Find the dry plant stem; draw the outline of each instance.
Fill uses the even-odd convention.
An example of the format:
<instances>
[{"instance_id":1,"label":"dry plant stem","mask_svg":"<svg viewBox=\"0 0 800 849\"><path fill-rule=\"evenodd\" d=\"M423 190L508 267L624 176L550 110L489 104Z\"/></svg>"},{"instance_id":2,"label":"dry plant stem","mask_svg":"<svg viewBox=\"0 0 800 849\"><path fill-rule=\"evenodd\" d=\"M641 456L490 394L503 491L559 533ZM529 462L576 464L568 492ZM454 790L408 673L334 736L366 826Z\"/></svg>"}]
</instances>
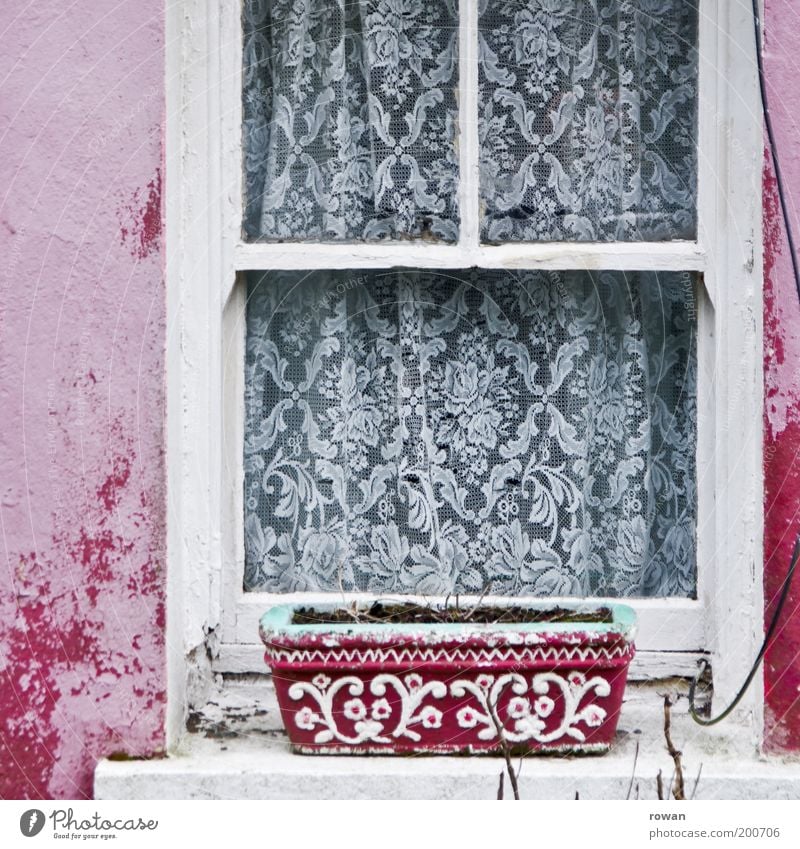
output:
<instances>
[{"instance_id":1,"label":"dry plant stem","mask_svg":"<svg viewBox=\"0 0 800 849\"><path fill-rule=\"evenodd\" d=\"M499 784L497 794L497 800L504 800L504 773L502 770L499 775Z\"/></svg>"},{"instance_id":2,"label":"dry plant stem","mask_svg":"<svg viewBox=\"0 0 800 849\"><path fill-rule=\"evenodd\" d=\"M356 603L353 603L349 608L346 603L346 594L343 585L343 580L344 558L341 558L337 567L337 580L342 599L343 608L353 617L356 622L360 622L361 618L358 611Z\"/></svg>"},{"instance_id":3,"label":"dry plant stem","mask_svg":"<svg viewBox=\"0 0 800 849\"><path fill-rule=\"evenodd\" d=\"M637 738L635 753L630 782L626 796L626 800L630 800L635 778L636 768L638 760L639 752L639 741Z\"/></svg>"},{"instance_id":4,"label":"dry plant stem","mask_svg":"<svg viewBox=\"0 0 800 849\"><path fill-rule=\"evenodd\" d=\"M683 768L681 758L682 753L676 749L673 743L670 732L671 720L671 708L673 704L668 695L664 695L664 734L668 753L672 758L675 766L674 781L674 787L672 794L676 800L685 800L685 790Z\"/></svg>"},{"instance_id":5,"label":"dry plant stem","mask_svg":"<svg viewBox=\"0 0 800 849\"><path fill-rule=\"evenodd\" d=\"M480 606L488 592L490 591L492 583L490 580L484 587L478 600L472 608L468 612L465 616L464 619L465 622L469 621Z\"/></svg>"},{"instance_id":6,"label":"dry plant stem","mask_svg":"<svg viewBox=\"0 0 800 849\"><path fill-rule=\"evenodd\" d=\"M512 763L511 752L509 745L503 734L502 726L496 713L496 706L486 701L489 711L497 732L500 745L506 763L506 767L515 800L520 800L517 776Z\"/></svg>"},{"instance_id":7,"label":"dry plant stem","mask_svg":"<svg viewBox=\"0 0 800 849\"><path fill-rule=\"evenodd\" d=\"M703 767L703 763L701 762L696 779L693 786L692 793L690 799L694 800L695 798Z\"/></svg>"},{"instance_id":8,"label":"dry plant stem","mask_svg":"<svg viewBox=\"0 0 800 849\"><path fill-rule=\"evenodd\" d=\"M659 800L664 800L663 790L663 786L662 771L659 769L656 779L657 787L657 795Z\"/></svg>"}]
</instances>

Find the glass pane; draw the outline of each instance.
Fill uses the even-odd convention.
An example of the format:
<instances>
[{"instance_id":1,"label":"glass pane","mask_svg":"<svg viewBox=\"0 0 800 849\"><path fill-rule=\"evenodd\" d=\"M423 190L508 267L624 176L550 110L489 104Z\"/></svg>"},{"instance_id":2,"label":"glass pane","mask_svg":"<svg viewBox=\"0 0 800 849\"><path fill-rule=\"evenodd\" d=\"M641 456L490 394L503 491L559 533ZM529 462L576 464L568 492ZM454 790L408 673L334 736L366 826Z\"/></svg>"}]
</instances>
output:
<instances>
[{"instance_id":1,"label":"glass pane","mask_svg":"<svg viewBox=\"0 0 800 849\"><path fill-rule=\"evenodd\" d=\"M250 240L358 240L422 238L454 242L458 236L456 127L457 123L458 49L458 0L244 0L243 137L246 201L244 232Z\"/></svg>"},{"instance_id":2,"label":"glass pane","mask_svg":"<svg viewBox=\"0 0 800 849\"><path fill-rule=\"evenodd\" d=\"M694 239L696 234L698 22L697 0L480 0L480 105L482 236L483 241L619 241Z\"/></svg>"},{"instance_id":3,"label":"glass pane","mask_svg":"<svg viewBox=\"0 0 800 849\"><path fill-rule=\"evenodd\" d=\"M696 384L694 275L682 273L466 271L410 271L250 273L248 284L246 377L245 478L246 589L267 591L346 590L425 594L481 593L491 582L491 593L514 595L693 596L695 589L695 490Z\"/></svg>"}]
</instances>

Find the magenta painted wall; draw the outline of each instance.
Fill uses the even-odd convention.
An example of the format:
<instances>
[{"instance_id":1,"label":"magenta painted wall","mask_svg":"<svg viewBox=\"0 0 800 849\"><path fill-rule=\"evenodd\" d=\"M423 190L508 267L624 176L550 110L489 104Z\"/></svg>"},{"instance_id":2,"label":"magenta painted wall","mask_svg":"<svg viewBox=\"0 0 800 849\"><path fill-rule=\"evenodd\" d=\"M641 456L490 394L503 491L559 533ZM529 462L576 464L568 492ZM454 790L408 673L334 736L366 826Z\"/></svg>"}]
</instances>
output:
<instances>
[{"instance_id":1,"label":"magenta painted wall","mask_svg":"<svg viewBox=\"0 0 800 849\"><path fill-rule=\"evenodd\" d=\"M106 754L155 755L163 748L165 681L164 620L165 476L164 461L164 353L165 331L162 212L164 103L164 9L161 0L97 0L81 6L44 0L6 12L0 38L0 517L6 573L0 583L0 798L89 796L94 762ZM766 343L765 364L766 597L774 601L800 521L800 312L777 211L774 178L765 170ZM794 201L800 201L800 148L795 116L800 115L796 34L800 29L800 10L794 0L767 0L767 68L784 170ZM800 613L800 587L793 594L781 634L766 663L767 744L771 749L800 748Z\"/></svg>"},{"instance_id":2,"label":"magenta painted wall","mask_svg":"<svg viewBox=\"0 0 800 849\"><path fill-rule=\"evenodd\" d=\"M765 479L765 585L766 615L770 617L785 574L795 538L800 528L800 309L780 214L774 175L769 160L765 169L764 198L765 296L765 438L764 457ZM800 145L798 141L800 106L800 88L797 84L800 67L796 36L800 30L800 5L794 0L766 0L766 45L765 56L771 112L784 180L786 184L794 234L800 240L800 217L797 213L800 200ZM765 743L770 750L800 749L800 572L796 588L790 595L779 636L766 658L764 675L767 702Z\"/></svg>"},{"instance_id":3,"label":"magenta painted wall","mask_svg":"<svg viewBox=\"0 0 800 849\"><path fill-rule=\"evenodd\" d=\"M163 748L165 681L164 616L165 479L164 456L164 377L165 307L162 232L164 89L164 0L95 0L86 4L43 0L30 4L4 3L0 33L0 512L3 561L0 582L0 798L90 796L93 767L99 757L117 751L146 755Z\"/></svg>"}]
</instances>

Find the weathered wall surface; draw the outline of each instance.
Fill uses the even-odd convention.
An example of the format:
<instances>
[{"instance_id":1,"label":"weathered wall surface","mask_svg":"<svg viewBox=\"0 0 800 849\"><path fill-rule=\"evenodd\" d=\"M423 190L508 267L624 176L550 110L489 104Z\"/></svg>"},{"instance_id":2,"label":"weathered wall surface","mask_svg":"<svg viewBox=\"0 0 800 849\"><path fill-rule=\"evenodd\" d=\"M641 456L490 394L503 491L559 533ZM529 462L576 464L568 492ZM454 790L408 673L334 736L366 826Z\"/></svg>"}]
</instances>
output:
<instances>
[{"instance_id":1,"label":"weathered wall surface","mask_svg":"<svg viewBox=\"0 0 800 849\"><path fill-rule=\"evenodd\" d=\"M162 213L164 108L163 4L154 0L92 0L90 15L73 5L46 1L7 11L0 33L0 524L5 573L0 583L0 797L78 797L90 794L92 769L96 759L114 751L147 756L163 748L165 683L164 634L164 342L165 334ZM765 369L766 595L770 614L800 522L800 311L778 212L774 178L768 165L765 171ZM800 146L797 142L800 95L796 34L800 29L800 9L793 0L767 0L767 65L774 118L797 231L800 236ZM800 584L792 596L779 639L766 661L767 744L770 749L800 748L800 610Z\"/></svg>"},{"instance_id":2,"label":"weathered wall surface","mask_svg":"<svg viewBox=\"0 0 800 849\"><path fill-rule=\"evenodd\" d=\"M164 629L164 349L165 329L162 221L164 92L164 4L158 0L96 0L80 5L45 0L32 4L5 4L0 37L0 512L3 562L0 583L0 797L88 797L95 760L111 752L148 755L162 748L165 689Z\"/></svg>"},{"instance_id":3,"label":"weathered wall surface","mask_svg":"<svg viewBox=\"0 0 800 849\"><path fill-rule=\"evenodd\" d=\"M765 469L765 595L767 620L771 617L800 525L800 309L781 217L774 174L768 158L765 169L764 192L765 304L765 390L764 447ZM797 35L800 30L800 6L793 0L766 0L765 31L766 35L765 58L770 106L794 232L800 238L800 145L798 141L800 110L800 87L796 86L800 68ZM770 750L800 749L800 572L789 600L778 637L765 662L766 715L765 744Z\"/></svg>"}]
</instances>

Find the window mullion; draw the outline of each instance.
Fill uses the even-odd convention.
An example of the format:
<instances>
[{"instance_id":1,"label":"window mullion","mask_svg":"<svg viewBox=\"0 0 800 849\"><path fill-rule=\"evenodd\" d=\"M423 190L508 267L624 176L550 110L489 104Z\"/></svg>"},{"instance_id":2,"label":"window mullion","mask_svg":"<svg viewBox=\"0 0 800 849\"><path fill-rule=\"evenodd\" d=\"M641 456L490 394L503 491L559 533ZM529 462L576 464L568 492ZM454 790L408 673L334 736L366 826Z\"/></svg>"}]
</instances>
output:
<instances>
[{"instance_id":1,"label":"window mullion","mask_svg":"<svg viewBox=\"0 0 800 849\"><path fill-rule=\"evenodd\" d=\"M479 147L478 122L478 0L461 0L459 14L459 167L460 248L476 249L479 239Z\"/></svg>"}]
</instances>

